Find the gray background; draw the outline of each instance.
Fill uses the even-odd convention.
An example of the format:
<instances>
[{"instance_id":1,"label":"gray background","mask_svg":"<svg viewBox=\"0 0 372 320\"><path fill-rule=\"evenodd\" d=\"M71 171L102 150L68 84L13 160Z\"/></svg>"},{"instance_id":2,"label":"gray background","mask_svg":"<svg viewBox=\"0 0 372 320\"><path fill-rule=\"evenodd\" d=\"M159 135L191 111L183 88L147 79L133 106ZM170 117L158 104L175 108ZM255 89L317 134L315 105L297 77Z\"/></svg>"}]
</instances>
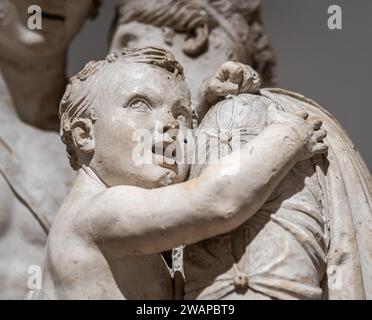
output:
<instances>
[{"instance_id":1,"label":"gray background","mask_svg":"<svg viewBox=\"0 0 372 320\"><path fill-rule=\"evenodd\" d=\"M337 0L333 1L323 0L263 0L265 28L277 55L279 86L290 90L299 92L315 100L327 108L343 125L364 157L371 171L372 168L372 150L370 142L372 131L370 123L372 92L372 64L370 60L372 56L372 0ZM107 36L113 16L116 0L105 0L98 19L86 23L82 31L75 39L70 49L68 70L69 76L77 73L88 60L104 58L107 51ZM343 29L330 31L327 26L328 15L327 10L331 4L336 4L341 6L343 13Z\"/></svg>"}]
</instances>

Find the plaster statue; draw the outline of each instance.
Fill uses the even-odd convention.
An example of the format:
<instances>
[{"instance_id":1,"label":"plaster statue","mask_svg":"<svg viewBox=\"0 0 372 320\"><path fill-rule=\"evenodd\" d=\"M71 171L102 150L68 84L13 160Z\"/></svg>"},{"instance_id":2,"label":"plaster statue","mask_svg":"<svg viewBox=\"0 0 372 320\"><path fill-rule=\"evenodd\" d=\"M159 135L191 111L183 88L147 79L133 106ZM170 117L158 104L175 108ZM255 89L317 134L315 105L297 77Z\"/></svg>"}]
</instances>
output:
<instances>
[{"instance_id":1,"label":"plaster statue","mask_svg":"<svg viewBox=\"0 0 372 320\"><path fill-rule=\"evenodd\" d=\"M27 28L28 8L30 1L20 0L0 0L0 257L0 299L23 299L28 291L28 278L33 274L28 274L29 266L41 266L48 231L54 216L72 183L74 177L68 167L68 162L64 158L63 146L57 133L50 130L58 128L58 105L65 88L66 53L68 45L87 17L92 14L94 9L92 0L72 1L42 1L36 0L31 3L41 6L43 13L42 30L31 30Z\"/></svg>"},{"instance_id":2,"label":"plaster statue","mask_svg":"<svg viewBox=\"0 0 372 320\"><path fill-rule=\"evenodd\" d=\"M71 165L78 173L74 186L57 214L48 237L45 260L42 298L47 299L171 299L173 294L170 274L160 253L182 244L190 244L234 230L255 214L269 198L280 182L296 164L326 151L327 147L323 141L326 135L319 120L302 115L303 117L271 108L264 128L238 152L233 152L208 167L196 178L186 181L189 166L176 159L171 163L157 160L169 158L165 149L154 148L161 141L166 145L178 139L170 130L191 127L190 93L185 81L182 67L169 51L153 47L126 49L121 53L109 55L106 60L88 63L84 70L71 79L60 106L61 130L62 139L66 145ZM133 158L135 143L132 139L134 132L146 128L161 140L152 142L155 163L136 165ZM250 73L245 73L237 63L231 62L216 73L230 73L228 79L239 79L244 83L251 83ZM214 78L213 83L220 81L218 95L224 90L227 95L231 82ZM240 169L235 172L225 173L232 164L239 164ZM248 84L240 87L249 92L255 88ZM154 125L160 120L164 125L158 128ZM179 144L188 144L184 139Z\"/></svg>"},{"instance_id":3,"label":"plaster statue","mask_svg":"<svg viewBox=\"0 0 372 320\"><path fill-rule=\"evenodd\" d=\"M111 39L111 51L120 50L122 46L132 47L148 45L156 45L172 50L185 68L186 79L191 89L193 109L199 122L203 121L198 135L205 135L204 131L219 132L220 124L225 133L230 131L229 122L217 123L218 110L224 111L223 115L231 120L233 127L250 126L248 137L253 137L264 128L267 107L274 101L280 109L288 111L304 111L317 116L324 121L332 147L327 156L320 157L298 164L278 189L275 195L282 195L275 202L276 207L266 211L268 203L252 221L248 221L239 231L189 247L183 252L182 247L174 249L173 260L173 273L185 272L187 286L182 289L183 281L176 281L177 287L176 297L197 298L302 298L343 299L372 298L371 242L371 176L356 148L336 119L314 101L295 93L280 89L269 89L258 92L253 96L240 96L235 99L226 101L223 109L218 103L203 120L209 108L225 98L227 94L238 95L237 79L229 79L223 74L216 75L212 78L215 83L203 80L213 74L221 64L228 60L239 61L252 66L261 75L264 87L271 87L275 81L274 72L274 57L262 28L261 9L260 1L211 0L207 1L164 1L124 1L119 8ZM249 268L241 265L257 258L252 253L262 240L252 240L256 234L270 233L271 228L277 228L268 212L275 212L273 219L282 217L287 205L293 202L297 206L292 212L301 212L300 221L289 221L303 230L306 212L317 210L319 216L311 221L311 233L309 237L314 248L298 248L305 260L315 254L317 259L305 265L296 278L286 278L286 285L262 289L267 283L278 278L283 269L292 267L291 263L279 265L277 274L265 275L260 286L254 285L258 278L253 276L253 289L247 289L252 274L256 275L260 270L253 265ZM213 157L216 152L226 154L232 150L218 142L209 156ZM234 284L235 279L239 283L235 268L240 257L242 261L237 269L242 275L243 289L239 291ZM304 210L298 208L298 198L306 197L311 205ZM231 80L219 94L216 78ZM207 164L199 165L192 166L192 177L197 177ZM234 118L232 104L245 115L246 119ZM305 275L307 287L299 288L298 279ZM262 268L268 267L269 253L267 257L261 257ZM233 248L236 244L248 252L236 254ZM295 179L302 192L290 187ZM290 237L291 231L282 234L275 237ZM243 106L252 104L257 113ZM285 195L289 198L282 206L280 201ZM250 234L244 242L240 233ZM288 281L295 283L288 289ZM315 194L308 196L309 189ZM201 86L204 94L199 95ZM252 79L256 78L252 70ZM319 222L319 229L314 228ZM208 86L214 88L210 92Z\"/></svg>"},{"instance_id":4,"label":"plaster statue","mask_svg":"<svg viewBox=\"0 0 372 320\"><path fill-rule=\"evenodd\" d=\"M173 52L184 68L187 82L191 90L193 109L196 119L201 120L207 111L206 105L199 98L200 87L203 81L217 70L220 65L228 60L237 61L250 65L261 74L265 86L272 86L275 82L275 58L262 27L262 6L260 0L247 0L243 1L229 0L123 0L117 11L117 17L113 27L111 39L111 51L119 51L124 47L156 46L165 48Z\"/></svg>"},{"instance_id":5,"label":"plaster statue","mask_svg":"<svg viewBox=\"0 0 372 320\"><path fill-rule=\"evenodd\" d=\"M239 131L243 149L261 135L262 130L266 130L268 110L275 104L276 109L288 112L305 112L322 120L328 135L326 142L329 146L329 152L297 163L254 216L233 231L186 247L183 254L185 280L184 299L372 299L372 239L371 176L356 148L333 116L315 102L298 94L280 89L251 90L251 94L242 94L213 100L215 77L204 83L204 90L210 93L212 107L199 126L196 136L218 137L218 140L197 139L207 144L198 148L208 160L215 154L226 155L232 152L230 143L235 133ZM190 180L201 177L209 162L191 166ZM247 74L254 75L254 70L247 66L241 66ZM272 158L262 158L262 166ZM256 179L255 174L247 179Z\"/></svg>"},{"instance_id":6,"label":"plaster statue","mask_svg":"<svg viewBox=\"0 0 372 320\"><path fill-rule=\"evenodd\" d=\"M113 23L110 40L110 52L120 52L123 47L135 48L152 45L168 49L173 52L184 68L187 83L191 91L193 118L193 125L195 129L212 104L207 95L200 95L200 89L205 79L212 75L225 62L229 60L238 61L253 66L260 74L264 86L270 87L276 84L276 63L274 54L263 28L262 15L262 5L260 0L247 0L243 1L223 0L123 0L117 9L116 19ZM169 265L172 265L175 281L178 281L178 271L182 271L182 261L177 258L180 251L175 247L172 258L169 252L163 253ZM237 86L233 83L229 89L226 83L223 92L228 90L230 94L237 94Z\"/></svg>"}]
</instances>

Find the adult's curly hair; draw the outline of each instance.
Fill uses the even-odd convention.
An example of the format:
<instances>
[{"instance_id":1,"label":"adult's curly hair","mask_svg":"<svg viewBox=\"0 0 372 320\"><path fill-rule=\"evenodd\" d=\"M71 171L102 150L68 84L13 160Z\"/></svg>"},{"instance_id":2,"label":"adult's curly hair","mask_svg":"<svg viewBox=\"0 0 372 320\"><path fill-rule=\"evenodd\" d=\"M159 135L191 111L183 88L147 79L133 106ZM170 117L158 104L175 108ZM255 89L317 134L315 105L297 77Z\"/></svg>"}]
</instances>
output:
<instances>
[{"instance_id":1,"label":"adult's curly hair","mask_svg":"<svg viewBox=\"0 0 372 320\"><path fill-rule=\"evenodd\" d=\"M195 34L197 28L205 24L209 34L216 27L220 25L221 20L226 20L233 27L234 31L232 36L241 46L242 51L251 54L251 61L240 61L245 63L249 63L253 68L259 72L263 79L264 86L271 86L275 85L276 79L276 59L263 28L262 13L262 5L261 0L145 0L122 0L118 6L116 16L111 32L112 35L116 26L134 21L155 26L161 28L166 27L180 33L191 34ZM193 43L186 43L184 52L194 52L193 47L189 48L188 45ZM197 56L204 50L196 50L192 56Z\"/></svg>"},{"instance_id":2,"label":"adult's curly hair","mask_svg":"<svg viewBox=\"0 0 372 320\"><path fill-rule=\"evenodd\" d=\"M136 49L124 49L120 54L114 53L107 56L105 60L95 61L91 61L76 75L71 78L62 99L59 107L60 129L61 138L66 147L67 152L71 167L75 170L79 169L81 165L78 158L72 135L72 129L75 122L80 119L89 119L93 122L97 120L93 106L98 94L97 87L101 72L110 64L120 62L143 63L153 65L163 69L171 73L178 78L184 80L184 75L182 67L171 52L157 47L147 47Z\"/></svg>"}]
</instances>

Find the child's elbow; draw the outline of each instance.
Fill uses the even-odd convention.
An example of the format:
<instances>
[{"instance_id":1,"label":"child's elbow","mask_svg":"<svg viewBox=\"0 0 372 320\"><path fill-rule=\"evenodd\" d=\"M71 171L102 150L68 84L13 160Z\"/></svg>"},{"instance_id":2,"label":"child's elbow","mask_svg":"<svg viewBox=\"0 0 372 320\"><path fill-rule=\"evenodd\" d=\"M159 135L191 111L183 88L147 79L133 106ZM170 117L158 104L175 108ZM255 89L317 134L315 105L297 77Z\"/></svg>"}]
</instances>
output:
<instances>
[{"instance_id":1,"label":"child's elbow","mask_svg":"<svg viewBox=\"0 0 372 320\"><path fill-rule=\"evenodd\" d=\"M241 222L240 223L241 217L241 213L242 209L239 205L232 201L228 200L226 201L222 201L216 206L215 213L221 221L225 224L230 225L233 227L237 227Z\"/></svg>"}]
</instances>

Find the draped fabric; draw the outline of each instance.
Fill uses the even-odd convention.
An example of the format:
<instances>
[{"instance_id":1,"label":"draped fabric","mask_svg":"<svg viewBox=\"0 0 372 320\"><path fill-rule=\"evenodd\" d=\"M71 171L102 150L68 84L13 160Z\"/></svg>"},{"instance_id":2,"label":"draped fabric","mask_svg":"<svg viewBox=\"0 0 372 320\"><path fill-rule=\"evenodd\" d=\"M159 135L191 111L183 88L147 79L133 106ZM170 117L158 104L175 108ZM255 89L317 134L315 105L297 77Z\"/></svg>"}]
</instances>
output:
<instances>
[{"instance_id":1,"label":"draped fabric","mask_svg":"<svg viewBox=\"0 0 372 320\"><path fill-rule=\"evenodd\" d=\"M328 133L326 141L329 146L327 172L320 172L329 222L330 235L327 259L327 282L325 286L328 299L372 299L372 199L371 195L372 187L372 178L360 154L342 127L332 115L317 103L299 94L281 89L263 89L261 94L277 102L278 108L290 112L302 110L319 117Z\"/></svg>"},{"instance_id":2,"label":"draped fabric","mask_svg":"<svg viewBox=\"0 0 372 320\"><path fill-rule=\"evenodd\" d=\"M68 164L64 149L57 133L53 132L47 132L36 129L20 121L15 115L7 114L3 112L0 122L0 173L6 181L13 193L15 197L25 205L47 234L53 219L72 184L74 175Z\"/></svg>"}]
</instances>

